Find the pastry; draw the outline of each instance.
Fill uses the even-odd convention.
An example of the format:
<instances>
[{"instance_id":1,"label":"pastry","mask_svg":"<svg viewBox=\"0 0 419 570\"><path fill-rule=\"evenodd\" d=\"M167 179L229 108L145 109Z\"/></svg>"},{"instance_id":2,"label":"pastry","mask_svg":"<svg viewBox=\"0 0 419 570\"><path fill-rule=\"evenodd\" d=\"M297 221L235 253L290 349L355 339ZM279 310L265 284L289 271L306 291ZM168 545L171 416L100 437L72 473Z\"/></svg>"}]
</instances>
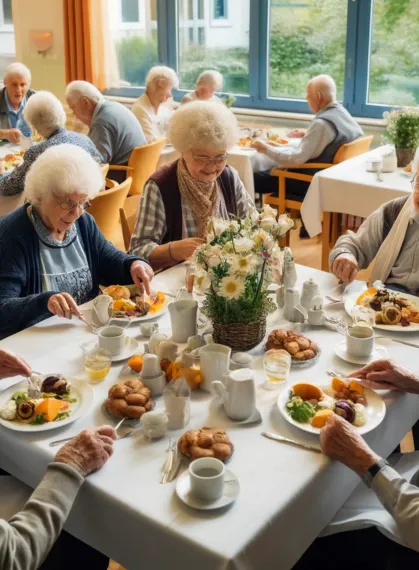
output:
<instances>
[{"instance_id":1,"label":"pastry","mask_svg":"<svg viewBox=\"0 0 419 570\"><path fill-rule=\"evenodd\" d=\"M266 350L275 349L283 349L287 351L295 361L302 361L309 360L315 357L319 351L318 345L303 335L288 331L278 329L271 332L268 338L266 346Z\"/></svg>"},{"instance_id":2,"label":"pastry","mask_svg":"<svg viewBox=\"0 0 419 570\"><path fill-rule=\"evenodd\" d=\"M115 300L121 300L119 299L129 300L130 298L130 292L128 288L124 286L118 285L112 285L108 287L107 287L105 291L106 294L110 296Z\"/></svg>"},{"instance_id":3,"label":"pastry","mask_svg":"<svg viewBox=\"0 0 419 570\"><path fill-rule=\"evenodd\" d=\"M181 453L192 459L197 459L203 457L213 457L222 461L227 461L231 456L233 452L233 445L226 432L220 429L206 426L198 430L191 430L184 433L180 438L178 442L178 448Z\"/></svg>"},{"instance_id":4,"label":"pastry","mask_svg":"<svg viewBox=\"0 0 419 570\"><path fill-rule=\"evenodd\" d=\"M145 386L141 380L140 379L130 380L114 385L109 389L108 398L105 403L105 406L110 415L119 418L129 418L138 419L146 412L150 411L153 407L153 403L151 399L151 390Z\"/></svg>"},{"instance_id":5,"label":"pastry","mask_svg":"<svg viewBox=\"0 0 419 570\"><path fill-rule=\"evenodd\" d=\"M402 318L402 314L400 309L398 307L394 306L388 306L382 309L382 316L383 324L388 325L396 325L400 322Z\"/></svg>"}]
</instances>

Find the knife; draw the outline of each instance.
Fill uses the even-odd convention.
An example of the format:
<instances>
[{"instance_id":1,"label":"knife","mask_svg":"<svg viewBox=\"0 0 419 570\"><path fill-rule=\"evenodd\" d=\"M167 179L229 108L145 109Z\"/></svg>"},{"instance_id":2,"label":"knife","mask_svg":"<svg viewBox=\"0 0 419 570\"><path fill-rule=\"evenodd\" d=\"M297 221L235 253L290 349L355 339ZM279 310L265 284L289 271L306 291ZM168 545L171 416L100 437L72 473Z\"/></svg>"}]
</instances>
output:
<instances>
[{"instance_id":1,"label":"knife","mask_svg":"<svg viewBox=\"0 0 419 570\"><path fill-rule=\"evenodd\" d=\"M273 440L291 444L310 450L321 453L321 449L310 445L306 444L287 438L284 437L277 434L266 432L262 432L263 436Z\"/></svg>"}]
</instances>

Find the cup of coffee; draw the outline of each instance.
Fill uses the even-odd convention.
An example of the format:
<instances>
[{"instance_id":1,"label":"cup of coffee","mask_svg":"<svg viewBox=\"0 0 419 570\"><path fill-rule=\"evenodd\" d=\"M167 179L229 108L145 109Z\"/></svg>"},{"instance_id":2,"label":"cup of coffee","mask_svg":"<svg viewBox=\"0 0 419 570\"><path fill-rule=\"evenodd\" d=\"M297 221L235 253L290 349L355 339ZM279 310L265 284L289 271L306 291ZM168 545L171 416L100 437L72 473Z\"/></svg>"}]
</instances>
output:
<instances>
[{"instance_id":1,"label":"cup of coffee","mask_svg":"<svg viewBox=\"0 0 419 570\"><path fill-rule=\"evenodd\" d=\"M369 326L356 325L348 328L346 338L346 346L348 354L358 357L367 357L371 355L374 349L374 330Z\"/></svg>"},{"instance_id":2,"label":"cup of coffee","mask_svg":"<svg viewBox=\"0 0 419 570\"><path fill-rule=\"evenodd\" d=\"M210 502L219 499L223 493L225 470L224 464L220 460L213 458L207 457L194 460L189 467L191 494L201 500Z\"/></svg>"},{"instance_id":3,"label":"cup of coffee","mask_svg":"<svg viewBox=\"0 0 419 570\"><path fill-rule=\"evenodd\" d=\"M116 356L120 354L124 346L125 342L125 332L123 328L115 325L111 325L100 328L98 332L99 346L103 349L109 351L112 356Z\"/></svg>"}]
</instances>

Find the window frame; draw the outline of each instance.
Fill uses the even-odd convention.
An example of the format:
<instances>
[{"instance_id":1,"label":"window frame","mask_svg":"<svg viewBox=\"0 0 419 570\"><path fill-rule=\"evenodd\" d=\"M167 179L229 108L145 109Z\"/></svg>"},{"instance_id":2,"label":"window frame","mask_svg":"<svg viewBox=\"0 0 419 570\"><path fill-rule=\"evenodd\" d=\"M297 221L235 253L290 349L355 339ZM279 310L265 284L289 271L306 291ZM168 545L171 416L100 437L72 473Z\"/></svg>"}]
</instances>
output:
<instances>
[{"instance_id":1,"label":"window frame","mask_svg":"<svg viewBox=\"0 0 419 570\"><path fill-rule=\"evenodd\" d=\"M354 117L381 118L384 112L395 107L368 103L369 59L372 32L371 28L373 8L373 0L347 0L347 32L345 62L344 96L342 103ZM294 99L269 96L268 88L269 78L269 66L270 0L250 1L249 44L249 94L234 94L236 98L235 108L243 108L305 114L310 113L305 99ZM159 62L178 71L178 19L177 0L156 0L158 20L158 46ZM142 86L107 90L105 94L116 96L139 97L146 89ZM175 99L180 100L189 90L179 89L173 92ZM214 0L210 0L210 26L214 21ZM225 0L227 4L227 20L220 19L224 24L232 14L230 0Z\"/></svg>"}]
</instances>

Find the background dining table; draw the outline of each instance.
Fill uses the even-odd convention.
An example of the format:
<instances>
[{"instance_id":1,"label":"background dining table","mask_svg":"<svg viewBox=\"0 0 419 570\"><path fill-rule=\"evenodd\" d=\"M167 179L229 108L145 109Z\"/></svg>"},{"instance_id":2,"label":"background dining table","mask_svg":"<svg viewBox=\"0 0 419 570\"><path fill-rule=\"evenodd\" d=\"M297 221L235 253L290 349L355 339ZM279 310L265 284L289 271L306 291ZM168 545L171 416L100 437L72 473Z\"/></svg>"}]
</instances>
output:
<instances>
[{"instance_id":1,"label":"background dining table","mask_svg":"<svg viewBox=\"0 0 419 570\"><path fill-rule=\"evenodd\" d=\"M18 207L24 203L23 193L12 196L4 196L0 195L0 217L14 210ZM0 158L4 158L7 154L11 154L20 151L21 149L20 145L9 143L4 143L0 145Z\"/></svg>"},{"instance_id":2,"label":"background dining table","mask_svg":"<svg viewBox=\"0 0 419 570\"><path fill-rule=\"evenodd\" d=\"M185 430L210 425L226 429L236 449L227 467L237 476L240 483L240 493L235 503L226 508L211 512L192 510L179 500L175 491L176 481L162 486L159 482L169 438L150 442L144 438L140 429L130 437L116 442L114 455L104 468L87 479L75 503L65 528L70 533L111 557L129 570L160 570L174 566L187 570L263 570L290 569L328 523L360 482L358 477L342 465L331 461L320 453L269 440L261 436L262 431L273 432L318 446L318 436L306 433L290 425L278 412L277 401L280 391L266 391L262 386L265 379L262 364L263 344L251 351L257 389L257 405L262 417L261 425L240 426L231 421L206 392L194 391L191 398L191 418ZM77 434L81 429L112 422L102 409L110 386L132 374L124 371L125 363L113 364L106 381L94 385L94 402L87 414L72 424L52 431L29 434L15 432L0 425L0 467L32 487L36 486L56 451L48 446L49 441ZM60 373L68 377L84 377L81 343L97 338L82 321L52 318L1 341L0 346L12 350L26 359L35 369L45 373ZM383 392L388 411L383 422L365 437L375 451L386 458L419 417L418 396ZM355 367L334 356L333 346L344 338L337 333L324 327L308 327L303 333L318 343L322 350L320 358L311 368L292 370L285 391L298 379L329 386L331 379L325 372L333 368L346 375ZM153 286L164 291L175 291L185 283L185 268L181 265L156 275ZM333 275L297 265L298 287L309 278L317 280L323 297L337 285ZM418 349L391 342L387 345L388 355L408 368L417 369ZM268 331L288 324L277 310L268 318ZM157 319L161 332L170 336L170 318L167 312ZM143 343L148 340L140 335L138 323L132 323L127 332ZM398 338L419 343L419 333L398 333ZM336 305L329 311L344 317L342 305ZM353 282L350 291L362 290L364 283ZM156 409L164 409L162 397L156 399ZM3 380L1 390L17 380ZM178 437L184 430L168 433L172 437Z\"/></svg>"}]
</instances>

